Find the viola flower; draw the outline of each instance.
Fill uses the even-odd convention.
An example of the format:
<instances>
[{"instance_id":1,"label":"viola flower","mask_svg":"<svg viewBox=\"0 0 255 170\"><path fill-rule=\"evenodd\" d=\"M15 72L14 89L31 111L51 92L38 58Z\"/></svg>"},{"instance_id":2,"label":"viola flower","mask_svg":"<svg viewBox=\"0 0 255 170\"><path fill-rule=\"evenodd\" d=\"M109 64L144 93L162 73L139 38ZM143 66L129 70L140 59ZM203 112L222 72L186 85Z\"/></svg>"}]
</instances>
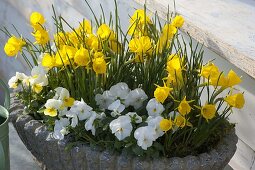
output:
<instances>
[{"instance_id":1,"label":"viola flower","mask_svg":"<svg viewBox=\"0 0 255 170\"><path fill-rule=\"evenodd\" d=\"M77 115L79 119L79 120L83 120L87 119L91 116L91 112L93 108L86 104L82 98L81 101L75 101L73 105L70 109L70 112L75 112Z\"/></svg>"},{"instance_id":2,"label":"viola flower","mask_svg":"<svg viewBox=\"0 0 255 170\"><path fill-rule=\"evenodd\" d=\"M128 116L131 118L131 122L134 121L136 123L141 123L142 121L142 117L141 117L135 112L129 112L125 115Z\"/></svg>"},{"instance_id":3,"label":"viola flower","mask_svg":"<svg viewBox=\"0 0 255 170\"><path fill-rule=\"evenodd\" d=\"M58 110L59 109L60 109L62 105L62 101L60 100L52 99L48 99L45 105L46 110L45 108L44 113L44 114L49 116L53 117L57 116Z\"/></svg>"},{"instance_id":4,"label":"viola flower","mask_svg":"<svg viewBox=\"0 0 255 170\"><path fill-rule=\"evenodd\" d=\"M56 91L54 98L54 99L58 99L62 101L63 101L63 106L66 107L71 107L73 104L75 100L74 98L70 97L69 91L66 89L62 87L58 87L55 89L53 90Z\"/></svg>"},{"instance_id":5,"label":"viola flower","mask_svg":"<svg viewBox=\"0 0 255 170\"><path fill-rule=\"evenodd\" d=\"M188 114L191 110L191 106L188 104L192 101L186 101L186 95L184 98L180 103L178 107L178 110L180 114L184 116Z\"/></svg>"},{"instance_id":6,"label":"viola flower","mask_svg":"<svg viewBox=\"0 0 255 170\"><path fill-rule=\"evenodd\" d=\"M208 104L204 105L201 109L201 113L204 118L208 121L210 119L214 118L216 113L216 109L214 104Z\"/></svg>"},{"instance_id":7,"label":"viola flower","mask_svg":"<svg viewBox=\"0 0 255 170\"><path fill-rule=\"evenodd\" d=\"M143 150L147 150L148 147L152 146L153 142L154 141L155 141L156 132L155 131L153 127L149 126L144 126L146 127L140 127L136 129L134 133L134 137L137 141L137 145L141 147Z\"/></svg>"},{"instance_id":8,"label":"viola flower","mask_svg":"<svg viewBox=\"0 0 255 170\"><path fill-rule=\"evenodd\" d=\"M16 75L12 77L11 78L8 82L9 87L14 89L17 88L20 83L22 83L26 85L25 81L28 80L28 77L23 73L16 72Z\"/></svg>"},{"instance_id":9,"label":"viola flower","mask_svg":"<svg viewBox=\"0 0 255 170\"><path fill-rule=\"evenodd\" d=\"M119 82L121 83L116 83L118 84L114 85L110 88L110 92L112 96L113 96L117 99L118 98L123 100L126 99L130 91L130 90L127 84L123 82Z\"/></svg>"},{"instance_id":10,"label":"viola flower","mask_svg":"<svg viewBox=\"0 0 255 170\"><path fill-rule=\"evenodd\" d=\"M100 118L100 114L99 116L95 111L91 111L91 115L87 120L85 123L85 128L87 131L91 131L94 136L95 136L96 129L95 128L94 121L99 118Z\"/></svg>"},{"instance_id":11,"label":"viola flower","mask_svg":"<svg viewBox=\"0 0 255 170\"><path fill-rule=\"evenodd\" d=\"M148 99L148 97L145 93L141 88L137 88L131 91L130 92L127 97L125 101L125 105L128 106L132 106L136 109L140 108L143 104L144 101Z\"/></svg>"},{"instance_id":12,"label":"viola flower","mask_svg":"<svg viewBox=\"0 0 255 170\"><path fill-rule=\"evenodd\" d=\"M238 93L236 94L227 96L224 100L228 103L229 106L234 107L239 109L243 108L244 104L245 104L245 100L243 95L242 93Z\"/></svg>"},{"instance_id":13,"label":"viola flower","mask_svg":"<svg viewBox=\"0 0 255 170\"><path fill-rule=\"evenodd\" d=\"M148 113L149 116L154 116L152 117L160 116L163 111L165 110L163 105L156 100L157 99L153 98L152 99L151 98L147 104L146 109Z\"/></svg>"},{"instance_id":14,"label":"viola flower","mask_svg":"<svg viewBox=\"0 0 255 170\"><path fill-rule=\"evenodd\" d=\"M126 116L120 116L116 119L113 120L109 125L110 128L112 132L117 138L117 139L121 141L122 140L129 136L130 136L131 133L133 128L132 126L130 117L125 115Z\"/></svg>"},{"instance_id":15,"label":"viola flower","mask_svg":"<svg viewBox=\"0 0 255 170\"><path fill-rule=\"evenodd\" d=\"M95 97L96 104L100 106L98 107L101 109L108 109L109 105L113 103L114 102L116 98L112 95L110 91L104 91L103 94L96 94Z\"/></svg>"},{"instance_id":16,"label":"viola flower","mask_svg":"<svg viewBox=\"0 0 255 170\"><path fill-rule=\"evenodd\" d=\"M68 118L60 118L60 120L55 120L55 123L53 135L54 138L60 140L64 139L64 136L68 134L69 133L70 133L67 127L68 127L70 123Z\"/></svg>"},{"instance_id":17,"label":"viola flower","mask_svg":"<svg viewBox=\"0 0 255 170\"><path fill-rule=\"evenodd\" d=\"M149 116L147 119L148 126L149 126L153 127L156 133L155 139L156 139L164 135L164 133L161 129L160 127L160 123L163 118L163 117L160 116L154 117Z\"/></svg>"},{"instance_id":18,"label":"viola flower","mask_svg":"<svg viewBox=\"0 0 255 170\"><path fill-rule=\"evenodd\" d=\"M115 101L111 104L108 106L108 110L111 110L112 111L111 114L112 117L116 117L118 115L122 115L120 113L124 111L125 107L125 105L121 104L120 100L117 100Z\"/></svg>"}]
</instances>

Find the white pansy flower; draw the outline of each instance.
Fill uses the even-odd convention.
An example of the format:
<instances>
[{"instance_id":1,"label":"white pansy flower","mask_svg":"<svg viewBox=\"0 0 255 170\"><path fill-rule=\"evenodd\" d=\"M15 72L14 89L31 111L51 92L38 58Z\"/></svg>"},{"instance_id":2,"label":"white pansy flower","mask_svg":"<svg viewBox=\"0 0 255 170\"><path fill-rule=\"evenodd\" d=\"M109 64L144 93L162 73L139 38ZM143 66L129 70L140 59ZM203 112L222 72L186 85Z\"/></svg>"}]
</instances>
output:
<instances>
[{"instance_id":1,"label":"white pansy flower","mask_svg":"<svg viewBox=\"0 0 255 170\"><path fill-rule=\"evenodd\" d=\"M63 106L66 107L70 107L72 106L74 102L74 98L70 97L70 95L69 91L65 88L61 87L58 87L53 90L56 92L54 97L52 98L57 99L58 99L62 101L63 101Z\"/></svg>"},{"instance_id":2,"label":"white pansy flower","mask_svg":"<svg viewBox=\"0 0 255 170\"><path fill-rule=\"evenodd\" d=\"M131 116L130 117L135 119L135 123L141 123L142 121L142 117L141 117L135 112L129 112L125 115Z\"/></svg>"},{"instance_id":3,"label":"white pansy flower","mask_svg":"<svg viewBox=\"0 0 255 170\"><path fill-rule=\"evenodd\" d=\"M66 114L67 117L71 118L71 125L72 127L76 127L78 125L78 121L80 120L84 120L90 118L91 114L92 108L86 104L83 100L83 99L80 101L75 101L74 104Z\"/></svg>"},{"instance_id":4,"label":"white pansy flower","mask_svg":"<svg viewBox=\"0 0 255 170\"><path fill-rule=\"evenodd\" d=\"M155 117L149 116L147 119L148 126L149 126L153 127L156 133L155 139L156 137L156 140L159 136L160 137L164 135L164 133L161 129L159 123L160 125L160 121L164 118L160 116Z\"/></svg>"},{"instance_id":5,"label":"white pansy flower","mask_svg":"<svg viewBox=\"0 0 255 170\"><path fill-rule=\"evenodd\" d=\"M33 68L31 72L31 78L29 80L31 85L39 84L41 86L47 86L48 84L48 79L46 73L47 73L45 69L41 66L37 66L33 67Z\"/></svg>"},{"instance_id":6,"label":"white pansy flower","mask_svg":"<svg viewBox=\"0 0 255 170\"><path fill-rule=\"evenodd\" d=\"M16 75L12 77L11 78L8 82L9 87L12 88L17 88L19 84L20 83L24 83L22 84L27 85L26 81L28 78L28 76L27 76L23 73L16 72Z\"/></svg>"},{"instance_id":7,"label":"white pansy flower","mask_svg":"<svg viewBox=\"0 0 255 170\"><path fill-rule=\"evenodd\" d=\"M55 93L54 99L57 99L64 100L65 98L69 98L70 96L70 95L69 91L65 88L62 87L58 87L53 90L57 93Z\"/></svg>"},{"instance_id":8,"label":"white pansy flower","mask_svg":"<svg viewBox=\"0 0 255 170\"><path fill-rule=\"evenodd\" d=\"M109 110L113 111L111 112L111 116L114 117L117 115L120 115L121 112L124 111L125 107L125 105L121 104L120 100L117 100L115 101L111 104L109 105L108 110Z\"/></svg>"},{"instance_id":9,"label":"white pansy flower","mask_svg":"<svg viewBox=\"0 0 255 170\"><path fill-rule=\"evenodd\" d=\"M103 109L108 109L109 105L113 103L115 100L115 96L114 98L110 91L104 91L103 94L96 94L95 99L97 106L98 104L100 108Z\"/></svg>"},{"instance_id":10,"label":"white pansy flower","mask_svg":"<svg viewBox=\"0 0 255 170\"><path fill-rule=\"evenodd\" d=\"M163 105L154 98L152 98L147 104L146 109L147 111L149 116L155 116L153 117L160 116L163 111L165 110Z\"/></svg>"},{"instance_id":11,"label":"white pansy flower","mask_svg":"<svg viewBox=\"0 0 255 170\"><path fill-rule=\"evenodd\" d=\"M78 117L76 112L74 112L68 111L66 114L67 117L70 118L71 118L71 125L73 128L77 126L78 124Z\"/></svg>"},{"instance_id":12,"label":"white pansy flower","mask_svg":"<svg viewBox=\"0 0 255 170\"><path fill-rule=\"evenodd\" d=\"M129 94L130 90L127 84L122 82L121 82L119 83L118 83L110 88L110 92L115 98L126 99L127 95Z\"/></svg>"},{"instance_id":13,"label":"white pansy flower","mask_svg":"<svg viewBox=\"0 0 255 170\"><path fill-rule=\"evenodd\" d=\"M120 141L124 139L129 136L130 136L131 133L133 128L131 122L131 120L129 116L119 116L118 118L113 120L109 125L110 128L113 134L115 134L115 135Z\"/></svg>"},{"instance_id":14,"label":"white pansy flower","mask_svg":"<svg viewBox=\"0 0 255 170\"><path fill-rule=\"evenodd\" d=\"M14 88L14 89L18 87L18 80L16 76L14 76L9 79L8 84L10 88Z\"/></svg>"},{"instance_id":15,"label":"white pansy flower","mask_svg":"<svg viewBox=\"0 0 255 170\"><path fill-rule=\"evenodd\" d=\"M60 117L60 118L66 115L68 111L67 108L62 108L58 110L59 112L58 117Z\"/></svg>"},{"instance_id":16,"label":"white pansy flower","mask_svg":"<svg viewBox=\"0 0 255 170\"><path fill-rule=\"evenodd\" d=\"M70 132L67 130L67 126L69 126L69 122L70 123L68 119L66 118L60 118L60 120L55 120L55 123L53 135L54 138L57 139L61 140L65 138L63 137Z\"/></svg>"},{"instance_id":17,"label":"white pansy flower","mask_svg":"<svg viewBox=\"0 0 255 170\"><path fill-rule=\"evenodd\" d=\"M137 141L137 145L141 147L142 149L147 150L148 147L152 146L153 142L154 141L155 141L156 132L155 131L153 127L149 126L144 126L146 127L141 127L135 130L134 135L134 136Z\"/></svg>"},{"instance_id":18,"label":"white pansy flower","mask_svg":"<svg viewBox=\"0 0 255 170\"><path fill-rule=\"evenodd\" d=\"M62 105L62 101L60 100L52 99L48 99L45 105L46 109L44 110L44 114L53 117L57 116L57 114L58 108L59 110Z\"/></svg>"},{"instance_id":19,"label":"white pansy flower","mask_svg":"<svg viewBox=\"0 0 255 170\"><path fill-rule=\"evenodd\" d=\"M85 128L87 131L91 130L92 134L95 135L95 128L94 123L95 119L99 118L98 114L96 112L92 111L91 114L91 116L89 118L85 123Z\"/></svg>"},{"instance_id":20,"label":"white pansy flower","mask_svg":"<svg viewBox=\"0 0 255 170\"><path fill-rule=\"evenodd\" d=\"M129 106L129 105L134 107L136 109L140 108L145 100L149 98L148 97L145 93L141 88L137 88L131 91L130 92L127 97L125 101L125 105L128 106Z\"/></svg>"},{"instance_id":21,"label":"white pansy flower","mask_svg":"<svg viewBox=\"0 0 255 170\"><path fill-rule=\"evenodd\" d=\"M81 101L75 101L73 106L71 107L70 111L73 112L77 113L78 118L80 119L78 120L83 120L87 119L91 116L91 112L93 108L86 104L83 100L82 98Z\"/></svg>"}]
</instances>

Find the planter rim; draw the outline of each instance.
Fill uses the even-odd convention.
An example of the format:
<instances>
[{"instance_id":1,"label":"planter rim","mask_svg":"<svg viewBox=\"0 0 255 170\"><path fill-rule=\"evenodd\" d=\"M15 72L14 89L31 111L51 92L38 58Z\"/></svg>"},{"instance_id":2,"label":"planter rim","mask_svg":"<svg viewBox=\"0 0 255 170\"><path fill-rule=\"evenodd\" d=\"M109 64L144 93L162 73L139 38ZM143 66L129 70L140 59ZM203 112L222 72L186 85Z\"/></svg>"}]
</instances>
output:
<instances>
[{"instance_id":1,"label":"planter rim","mask_svg":"<svg viewBox=\"0 0 255 170\"><path fill-rule=\"evenodd\" d=\"M44 168L53 169L80 169L83 167L87 167L84 169L89 169L93 170L100 169L114 169L118 166L118 169L154 169L156 170L160 168L167 169L223 169L228 163L236 151L236 144L238 139L235 133L234 129L222 139L216 147L209 152L203 153L196 156L190 155L182 158L178 157L172 157L170 158L162 157L155 159L145 159L138 157L132 157L121 154L113 154L106 150L102 151L83 143L79 143L73 147L70 151L66 152L65 147L71 142L67 135L64 140L57 140L53 138L52 133L48 131L45 125L37 120L35 120L29 115L24 115L23 112L24 107L15 96L16 93L12 93L11 96L10 119L18 133L22 141L35 157L40 165ZM57 159L53 161L53 157Z\"/></svg>"}]
</instances>

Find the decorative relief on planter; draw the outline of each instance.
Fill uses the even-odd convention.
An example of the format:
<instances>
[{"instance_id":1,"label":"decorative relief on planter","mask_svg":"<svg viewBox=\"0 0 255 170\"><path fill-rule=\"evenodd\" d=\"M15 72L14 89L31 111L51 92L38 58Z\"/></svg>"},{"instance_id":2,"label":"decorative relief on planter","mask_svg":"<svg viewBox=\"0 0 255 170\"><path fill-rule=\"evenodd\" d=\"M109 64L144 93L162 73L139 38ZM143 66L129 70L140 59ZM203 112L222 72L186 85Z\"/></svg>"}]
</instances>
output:
<instances>
[{"instance_id":1,"label":"decorative relief on planter","mask_svg":"<svg viewBox=\"0 0 255 170\"><path fill-rule=\"evenodd\" d=\"M29 149L43 169L54 170L121 170L171 170L211 170L223 169L228 163L234 154L236 150L237 137L233 131L229 134L219 143L217 147L208 153L204 153L197 156L187 156L183 158L174 157L172 158L164 158L151 160L149 159L144 160L137 157L129 157L123 154L119 155L110 153L111 152L105 151L101 152L95 148L92 148L82 143L78 144L69 151L65 151L65 147L70 143L71 138L67 136L65 139L59 141L53 138L52 133L47 130L46 126L29 115L23 115L23 106L15 96L14 92L11 96L11 103L10 114L11 120L21 139L28 149Z\"/></svg>"}]
</instances>

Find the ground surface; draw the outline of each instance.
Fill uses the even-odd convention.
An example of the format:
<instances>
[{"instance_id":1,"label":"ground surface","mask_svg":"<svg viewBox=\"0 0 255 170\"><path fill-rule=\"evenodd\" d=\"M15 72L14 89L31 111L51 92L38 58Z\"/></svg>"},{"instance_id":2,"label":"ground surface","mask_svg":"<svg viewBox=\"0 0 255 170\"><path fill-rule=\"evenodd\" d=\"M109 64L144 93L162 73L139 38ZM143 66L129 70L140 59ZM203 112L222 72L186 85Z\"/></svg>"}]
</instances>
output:
<instances>
[{"instance_id":1,"label":"ground surface","mask_svg":"<svg viewBox=\"0 0 255 170\"><path fill-rule=\"evenodd\" d=\"M16 131L11 123L9 125L10 131L9 135L10 143L10 166L11 170L40 170L39 166L38 166L34 160L33 161L32 155L26 148L20 139Z\"/></svg>"}]
</instances>

